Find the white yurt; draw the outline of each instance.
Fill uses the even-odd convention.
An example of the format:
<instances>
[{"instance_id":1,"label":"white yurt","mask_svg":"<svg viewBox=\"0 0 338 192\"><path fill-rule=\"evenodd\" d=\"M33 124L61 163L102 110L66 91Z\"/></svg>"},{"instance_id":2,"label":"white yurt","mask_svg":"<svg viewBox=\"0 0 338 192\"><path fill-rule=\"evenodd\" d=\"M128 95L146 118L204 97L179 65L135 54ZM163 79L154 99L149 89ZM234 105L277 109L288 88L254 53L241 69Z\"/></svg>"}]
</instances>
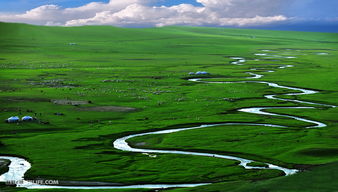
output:
<instances>
[{"instance_id":1,"label":"white yurt","mask_svg":"<svg viewBox=\"0 0 338 192\"><path fill-rule=\"evenodd\" d=\"M24 116L24 118L23 116L21 120L24 121L33 121L33 117L29 116Z\"/></svg>"},{"instance_id":2,"label":"white yurt","mask_svg":"<svg viewBox=\"0 0 338 192\"><path fill-rule=\"evenodd\" d=\"M19 122L20 118L17 116L13 116L9 118L5 121L8 123L14 123Z\"/></svg>"}]
</instances>

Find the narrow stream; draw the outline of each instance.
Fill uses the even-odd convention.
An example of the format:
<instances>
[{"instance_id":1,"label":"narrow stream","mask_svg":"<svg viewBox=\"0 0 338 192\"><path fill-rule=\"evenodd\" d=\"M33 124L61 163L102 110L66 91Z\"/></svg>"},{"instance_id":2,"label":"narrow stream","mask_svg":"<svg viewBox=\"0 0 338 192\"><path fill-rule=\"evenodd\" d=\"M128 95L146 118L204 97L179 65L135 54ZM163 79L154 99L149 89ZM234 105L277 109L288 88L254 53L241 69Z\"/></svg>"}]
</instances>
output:
<instances>
[{"instance_id":1,"label":"narrow stream","mask_svg":"<svg viewBox=\"0 0 338 192\"><path fill-rule=\"evenodd\" d=\"M116 140L113 143L114 148L120 150L129 152L144 153L175 154L200 156L238 161L240 166L244 167L246 169L270 169L279 170L285 173L286 176L294 174L298 172L298 170L285 168L275 165L266 162L266 167L255 167L247 165L255 161L239 157L209 153L194 152L175 150L159 150L135 148L129 146L127 140L136 137L148 135L168 134L182 131L228 125L237 126L245 125L248 126L283 127L285 126L269 124L237 123L223 123L221 124L209 124L186 128L181 128L135 134L123 137ZM31 164L24 159L16 157L6 156L0 156L0 159L6 159L11 161L8 172L0 176L0 182L21 181L23 182L16 186L30 189L107 189L138 188L158 189L161 188L189 187L194 187L211 184L210 183L180 184L144 184L138 185L116 186L61 186L43 185L37 184L24 180L24 174L31 168ZM269 95L265 95L264 98L290 102L322 106L325 107L335 107L337 106L292 99L285 99L277 97L282 95L291 96L306 95L318 93L317 91L306 89L280 85L276 83L261 81L234 81L230 82L214 81L207 81L195 78L196 79L189 79L189 81L201 83L207 83L211 84L216 83L220 84L239 83L258 83L265 84L271 87L291 90L295 93ZM260 115L285 117L312 124L311 126L307 126L306 128L319 128L326 127L326 124L316 121L290 115L285 115L264 111L270 109L312 109L316 107L252 107L239 109L237 111ZM246 61L246 59L239 57L232 57L235 61L231 62L231 64L238 65L243 65ZM245 79L259 79L265 76L251 72L245 72L252 76ZM278 69L283 69L293 67L293 65L281 65ZM256 56L268 56L268 53L257 53ZM252 68L249 70L257 70L256 68ZM275 72L270 70L264 72ZM288 59L292 57L284 57Z\"/></svg>"}]
</instances>

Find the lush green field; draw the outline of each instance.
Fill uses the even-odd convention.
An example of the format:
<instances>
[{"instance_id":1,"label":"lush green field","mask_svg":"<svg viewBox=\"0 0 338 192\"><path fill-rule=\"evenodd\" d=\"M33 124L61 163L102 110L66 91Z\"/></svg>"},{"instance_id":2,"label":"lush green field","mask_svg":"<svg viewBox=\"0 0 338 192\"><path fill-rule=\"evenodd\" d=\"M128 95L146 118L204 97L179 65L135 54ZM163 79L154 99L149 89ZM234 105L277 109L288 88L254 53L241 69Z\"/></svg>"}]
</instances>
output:
<instances>
[{"instance_id":1,"label":"lush green field","mask_svg":"<svg viewBox=\"0 0 338 192\"><path fill-rule=\"evenodd\" d=\"M262 95L286 93L291 92L285 89L271 88L264 84L249 83L231 84L207 84L186 81L190 71L207 71L222 81L239 81L250 76L246 73L251 68L258 68L259 74L264 74L263 81L275 82L284 85L319 90L318 94L299 96L283 96L284 98L297 99L329 104L338 105L338 34L211 28L173 27L138 29L115 28L108 26L61 27L47 27L0 23L0 120L15 115L21 116L28 115L35 116L40 122L12 124L0 123L0 154L24 157L33 165L26 175L28 179L40 178L68 181L99 181L124 184L155 183L190 183L211 182L216 184L188 189L175 189L167 191L255 191L331 191L338 190L336 182L338 177L332 170L337 170L338 154L338 109L321 107L314 109L274 109L269 111L276 113L294 115L326 123L328 127L317 129L305 129L309 124L288 118L260 116L235 111L240 108L258 106L313 106L303 104L266 99ZM312 169L291 177L280 177L281 172L274 170L245 170L234 161L203 157L160 154L155 159L143 154L124 152L114 149L112 143L115 139L131 134L177 127L224 122L272 123L289 127L281 128L250 126L222 126L162 135L138 137L130 140L131 144L149 148L173 149L214 152L220 154L230 154L292 168ZM267 59L255 61L262 49L272 50L275 55L298 56L293 59ZM230 57L244 57L248 59L245 65L232 65ZM276 69L282 64L291 64L294 68ZM75 191L71 190L36 190L41 191ZM273 73L263 72L272 69L277 71ZM19 190L6 186L6 190ZM316 182L321 183L314 189ZM329 55L317 55L324 52Z\"/></svg>"}]
</instances>

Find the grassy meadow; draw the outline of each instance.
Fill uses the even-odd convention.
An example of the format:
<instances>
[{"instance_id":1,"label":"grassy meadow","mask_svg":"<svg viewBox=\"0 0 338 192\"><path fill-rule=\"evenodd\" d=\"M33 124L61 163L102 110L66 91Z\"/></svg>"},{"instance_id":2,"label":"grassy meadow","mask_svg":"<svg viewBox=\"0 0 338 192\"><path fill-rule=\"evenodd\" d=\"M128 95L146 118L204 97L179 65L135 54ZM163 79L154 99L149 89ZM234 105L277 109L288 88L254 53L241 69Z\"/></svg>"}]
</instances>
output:
<instances>
[{"instance_id":1,"label":"grassy meadow","mask_svg":"<svg viewBox=\"0 0 338 192\"><path fill-rule=\"evenodd\" d=\"M172 192L195 191L274 191L279 192L302 191L337 191L338 169L338 109L320 106L265 99L264 94L292 93L290 90L275 88L257 83L212 84L188 82L189 72L206 71L221 81L240 81L251 75L245 73L256 67L256 73L266 75L259 80L273 82L283 85L318 90L318 94L299 96L284 96L280 97L334 105L338 105L338 34L194 27L132 28L119 28L108 26L50 27L21 24L0 23L0 133L0 154L25 157L33 166L26 174L27 179L50 179L64 181L93 181L123 184L180 183L216 183L202 187L164 190ZM302 169L302 173L282 178L282 172L274 170L247 170L239 166L236 161L194 156L167 154L157 154L156 159L140 153L123 152L113 148L112 143L115 139L132 134L172 128L187 127L209 123L223 123L228 122L268 123L286 126L282 128L255 126L220 126L162 135L151 135L134 138L129 141L131 145L144 148L171 149L233 155L287 167ZM257 106L312 106L316 109L271 109L270 112L297 116L325 123L327 127L315 129L304 129L311 124L288 118L263 116L235 111L238 109ZM35 116L39 121L8 124L4 122L9 116ZM297 58L265 58L254 55L266 49L277 55L294 56ZM0 191L83 191L79 190L29 190L0 185ZM231 57L243 57L247 59L246 65L233 65ZM89 190L94 191L151 191L155 190L127 189L123 190ZM281 65L294 65L293 68L277 69ZM265 70L276 70L272 74Z\"/></svg>"}]
</instances>

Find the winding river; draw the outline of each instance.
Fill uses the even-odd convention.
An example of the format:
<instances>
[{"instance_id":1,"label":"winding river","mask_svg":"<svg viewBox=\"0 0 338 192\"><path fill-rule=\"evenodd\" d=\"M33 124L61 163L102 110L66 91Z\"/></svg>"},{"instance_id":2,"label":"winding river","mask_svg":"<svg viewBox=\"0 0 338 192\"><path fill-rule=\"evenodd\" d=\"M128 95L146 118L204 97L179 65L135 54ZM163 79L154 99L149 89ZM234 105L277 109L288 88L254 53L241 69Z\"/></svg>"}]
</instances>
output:
<instances>
[{"instance_id":1,"label":"winding river","mask_svg":"<svg viewBox=\"0 0 338 192\"><path fill-rule=\"evenodd\" d=\"M120 138L114 141L113 145L116 149L129 152L142 153L172 154L200 156L238 161L240 166L246 169L269 169L280 170L287 176L297 173L300 170L285 168L268 163L262 162L267 166L261 167L256 167L248 165L255 161L239 157L209 153L194 152L175 150L159 150L135 148L130 146L126 140L136 137L148 135L167 134L189 130L198 129L202 129L211 127L228 125L237 126L243 125L250 126L279 127L286 127L281 125L265 124L241 123L222 123L220 124L209 124L192 127L172 129L136 134L131 135ZM211 184L209 183L183 184L145 184L137 185L115 186L57 186L36 184L23 179L25 174L32 166L29 162L22 158L7 156L0 156L0 159L6 159L11 161L8 172L0 176L0 182L22 181L15 186L20 187L30 189L110 189L135 188L161 189L162 188L187 187L194 187ZM290 96L306 95L318 93L318 91L281 85L275 83L263 81L254 81L252 80L262 78L264 75L251 72L245 72L251 76L244 79L249 79L251 80L239 81L229 81L225 82L221 81L206 81L207 78L202 79L196 78L188 80L190 81L200 83L220 84L239 83L256 83L265 84L271 87L290 90L295 92L285 94L265 95L264 97L268 99L278 100L297 103L321 106L324 107L335 107L337 106L292 99L285 99L278 97L283 95ZM285 115L265 111L271 109L311 109L316 107L310 106L312 107L254 107L238 109L239 112L243 112L260 115L285 117L312 124L304 128L320 128L328 126L321 122L290 115ZM244 65L247 59L240 57L232 57L233 61L229 64L240 65ZM293 65L280 65L277 69L283 69L293 67ZM256 53L255 56L268 56L268 53ZM283 57L287 59L296 58L294 57ZM256 71L256 68L251 68L250 71ZM271 70L266 71L267 72L275 72Z\"/></svg>"}]
</instances>

